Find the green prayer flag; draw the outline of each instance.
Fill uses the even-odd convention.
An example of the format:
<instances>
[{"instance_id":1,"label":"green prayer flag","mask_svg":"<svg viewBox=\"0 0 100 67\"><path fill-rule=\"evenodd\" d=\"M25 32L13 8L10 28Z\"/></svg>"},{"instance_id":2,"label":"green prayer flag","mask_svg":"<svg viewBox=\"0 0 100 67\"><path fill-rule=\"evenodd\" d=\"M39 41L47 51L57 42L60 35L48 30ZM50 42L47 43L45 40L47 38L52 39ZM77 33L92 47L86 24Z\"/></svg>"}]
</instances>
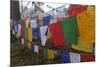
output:
<instances>
[{"instance_id":1,"label":"green prayer flag","mask_svg":"<svg viewBox=\"0 0 100 67\"><path fill-rule=\"evenodd\" d=\"M63 20L61 24L62 26L62 30L64 34L64 38L65 44L77 44L78 42L78 30L77 21L77 17L75 16L71 17L70 17Z\"/></svg>"},{"instance_id":2,"label":"green prayer flag","mask_svg":"<svg viewBox=\"0 0 100 67\"><path fill-rule=\"evenodd\" d=\"M47 58L48 58L48 49L44 49L44 57Z\"/></svg>"},{"instance_id":3,"label":"green prayer flag","mask_svg":"<svg viewBox=\"0 0 100 67\"><path fill-rule=\"evenodd\" d=\"M28 48L28 28L26 26L24 29L24 34L26 45Z\"/></svg>"}]
</instances>

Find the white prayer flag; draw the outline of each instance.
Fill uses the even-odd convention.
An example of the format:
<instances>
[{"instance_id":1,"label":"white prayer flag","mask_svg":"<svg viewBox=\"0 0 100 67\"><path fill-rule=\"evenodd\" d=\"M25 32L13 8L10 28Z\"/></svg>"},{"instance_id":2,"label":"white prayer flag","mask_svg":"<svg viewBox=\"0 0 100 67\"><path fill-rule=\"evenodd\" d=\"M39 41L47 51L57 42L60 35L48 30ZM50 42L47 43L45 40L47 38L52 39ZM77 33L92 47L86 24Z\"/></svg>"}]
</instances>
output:
<instances>
[{"instance_id":1,"label":"white prayer flag","mask_svg":"<svg viewBox=\"0 0 100 67\"><path fill-rule=\"evenodd\" d=\"M71 63L76 63L80 62L80 54L76 53L70 53L70 59Z\"/></svg>"},{"instance_id":2,"label":"white prayer flag","mask_svg":"<svg viewBox=\"0 0 100 67\"><path fill-rule=\"evenodd\" d=\"M38 46L36 45L34 45L34 52L38 53Z\"/></svg>"},{"instance_id":3,"label":"white prayer flag","mask_svg":"<svg viewBox=\"0 0 100 67\"><path fill-rule=\"evenodd\" d=\"M32 28L37 28L37 23L36 19L32 19L31 21L30 19L30 24Z\"/></svg>"},{"instance_id":4,"label":"white prayer flag","mask_svg":"<svg viewBox=\"0 0 100 67\"><path fill-rule=\"evenodd\" d=\"M24 45L24 40L25 39L21 38L21 44Z\"/></svg>"},{"instance_id":5,"label":"white prayer flag","mask_svg":"<svg viewBox=\"0 0 100 67\"><path fill-rule=\"evenodd\" d=\"M45 26L40 27L40 31L41 37L42 46L45 46L46 40L46 35L45 34L47 30L48 25L47 27L47 25Z\"/></svg>"}]
</instances>

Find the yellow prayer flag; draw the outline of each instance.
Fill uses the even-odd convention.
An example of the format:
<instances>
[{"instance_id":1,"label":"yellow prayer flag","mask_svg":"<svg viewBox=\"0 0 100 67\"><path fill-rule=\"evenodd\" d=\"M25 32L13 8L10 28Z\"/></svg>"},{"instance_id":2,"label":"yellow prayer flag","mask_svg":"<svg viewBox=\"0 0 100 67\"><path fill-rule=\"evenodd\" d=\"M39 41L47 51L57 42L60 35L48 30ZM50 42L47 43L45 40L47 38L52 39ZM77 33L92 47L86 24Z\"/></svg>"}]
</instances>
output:
<instances>
[{"instance_id":1,"label":"yellow prayer flag","mask_svg":"<svg viewBox=\"0 0 100 67\"><path fill-rule=\"evenodd\" d=\"M85 43L87 42L81 41L79 39L78 45L72 45L72 48L82 51L87 52L92 52L93 47L93 43L89 44Z\"/></svg>"},{"instance_id":2,"label":"yellow prayer flag","mask_svg":"<svg viewBox=\"0 0 100 67\"><path fill-rule=\"evenodd\" d=\"M48 58L50 59L54 59L54 51L50 49L48 49Z\"/></svg>"},{"instance_id":3,"label":"yellow prayer flag","mask_svg":"<svg viewBox=\"0 0 100 67\"><path fill-rule=\"evenodd\" d=\"M77 15L77 22L78 20L77 24L78 22L79 35L79 39L82 41L87 42L85 43L90 44L94 42L95 40L95 8L94 8L90 6L88 6L87 10Z\"/></svg>"},{"instance_id":4,"label":"yellow prayer flag","mask_svg":"<svg viewBox=\"0 0 100 67\"><path fill-rule=\"evenodd\" d=\"M31 48L32 38L32 28L30 26L28 29L28 40L29 42L28 47Z\"/></svg>"},{"instance_id":5,"label":"yellow prayer flag","mask_svg":"<svg viewBox=\"0 0 100 67\"><path fill-rule=\"evenodd\" d=\"M95 7L89 6L88 6L86 11L83 12L77 15L77 21L79 32L79 36L78 45L72 45L72 48L83 51L88 52L92 52L93 46L93 42L95 42Z\"/></svg>"}]
</instances>

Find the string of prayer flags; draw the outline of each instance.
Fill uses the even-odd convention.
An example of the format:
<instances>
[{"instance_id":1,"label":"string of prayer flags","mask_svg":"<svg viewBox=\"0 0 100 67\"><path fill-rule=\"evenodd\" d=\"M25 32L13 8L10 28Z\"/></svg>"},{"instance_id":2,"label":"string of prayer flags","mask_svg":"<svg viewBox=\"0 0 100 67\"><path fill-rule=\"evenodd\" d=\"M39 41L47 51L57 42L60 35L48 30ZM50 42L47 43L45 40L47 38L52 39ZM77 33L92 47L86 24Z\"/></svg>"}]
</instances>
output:
<instances>
[{"instance_id":1,"label":"string of prayer flags","mask_svg":"<svg viewBox=\"0 0 100 67\"><path fill-rule=\"evenodd\" d=\"M41 27L40 28L40 32L41 38L42 46L45 46L46 42L46 35L45 34L48 27L49 26L43 26Z\"/></svg>"},{"instance_id":2,"label":"string of prayer flags","mask_svg":"<svg viewBox=\"0 0 100 67\"><path fill-rule=\"evenodd\" d=\"M81 62L88 62L95 61L95 56L92 54L81 54Z\"/></svg>"},{"instance_id":3,"label":"string of prayer flags","mask_svg":"<svg viewBox=\"0 0 100 67\"><path fill-rule=\"evenodd\" d=\"M48 58L50 59L54 59L54 51L50 49L48 49Z\"/></svg>"},{"instance_id":4,"label":"string of prayer flags","mask_svg":"<svg viewBox=\"0 0 100 67\"><path fill-rule=\"evenodd\" d=\"M70 17L63 20L61 24L62 26L62 30L64 34L64 40L66 45L71 44L77 44L78 40L78 30L77 21L77 17L75 16L71 17Z\"/></svg>"},{"instance_id":5,"label":"string of prayer flags","mask_svg":"<svg viewBox=\"0 0 100 67\"><path fill-rule=\"evenodd\" d=\"M25 26L23 23L20 30L20 26L19 26L16 21L16 25L15 28L14 33L17 32L17 33L21 32L21 43L24 48L27 47L31 49L33 53L38 53L35 55L38 55L36 59L42 59L40 58L44 57L43 60L37 60L40 64L41 62L45 63L42 61L48 60L47 64L48 63L54 63L57 59L57 62L62 61L62 63L73 63L86 62L95 61L95 27L95 7L93 6L75 5L70 5L69 10L68 8L68 13L65 17L65 12L62 11L65 11L65 6L64 6L60 8L56 8L58 9L52 8L54 9L50 11L52 12L45 13L39 10L37 12L36 16L33 18L31 18L30 23L28 18L25 19ZM33 45L32 44L32 43L37 43ZM32 42L33 40L31 39L34 39L34 42ZM75 52L80 52L78 53L73 53ZM56 13L54 12L56 9ZM53 7L48 6L51 8ZM60 9L60 13L59 11ZM34 57L33 59L35 59ZM36 45L37 44L39 45Z\"/></svg>"},{"instance_id":6,"label":"string of prayer flags","mask_svg":"<svg viewBox=\"0 0 100 67\"><path fill-rule=\"evenodd\" d=\"M74 53L70 52L70 62L73 63L79 63L81 61L80 56L80 54L76 53Z\"/></svg>"},{"instance_id":7,"label":"string of prayer flags","mask_svg":"<svg viewBox=\"0 0 100 67\"><path fill-rule=\"evenodd\" d=\"M69 53L65 52L62 52L61 55L61 59L63 63L70 63L70 57Z\"/></svg>"},{"instance_id":8,"label":"string of prayer flags","mask_svg":"<svg viewBox=\"0 0 100 67\"><path fill-rule=\"evenodd\" d=\"M61 23L62 22L58 21L57 22L49 25L49 28L51 36L52 39L55 47L61 46L64 47L64 38L63 33L61 27Z\"/></svg>"},{"instance_id":9,"label":"string of prayer flags","mask_svg":"<svg viewBox=\"0 0 100 67\"><path fill-rule=\"evenodd\" d=\"M87 10L87 6L81 5L76 5L72 4L72 6L71 4L68 10L69 11L67 11L69 16L76 16L78 14L83 12Z\"/></svg>"},{"instance_id":10,"label":"string of prayer flags","mask_svg":"<svg viewBox=\"0 0 100 67\"><path fill-rule=\"evenodd\" d=\"M28 28L26 27L24 27L24 34L26 46L28 47Z\"/></svg>"},{"instance_id":11,"label":"string of prayer flags","mask_svg":"<svg viewBox=\"0 0 100 67\"><path fill-rule=\"evenodd\" d=\"M28 47L31 48L32 42L32 28L30 26L28 29L28 38L29 44L28 42Z\"/></svg>"},{"instance_id":12,"label":"string of prayer flags","mask_svg":"<svg viewBox=\"0 0 100 67\"><path fill-rule=\"evenodd\" d=\"M95 40L95 9L93 8L87 8L87 11L85 11L77 15L77 22L78 20L77 24L78 22L79 34L79 40L81 40L87 43L88 44L90 44L94 42ZM85 35L84 36L84 34L85 34Z\"/></svg>"}]
</instances>

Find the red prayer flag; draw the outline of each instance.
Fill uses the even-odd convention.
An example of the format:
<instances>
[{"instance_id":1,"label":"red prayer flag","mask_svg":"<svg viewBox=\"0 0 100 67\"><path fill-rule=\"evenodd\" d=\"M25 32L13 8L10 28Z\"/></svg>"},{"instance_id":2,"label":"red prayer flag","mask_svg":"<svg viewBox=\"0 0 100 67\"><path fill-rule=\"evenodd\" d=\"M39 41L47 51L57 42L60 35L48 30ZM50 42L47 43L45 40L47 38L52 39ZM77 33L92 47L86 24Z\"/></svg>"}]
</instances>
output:
<instances>
[{"instance_id":1,"label":"red prayer flag","mask_svg":"<svg viewBox=\"0 0 100 67\"><path fill-rule=\"evenodd\" d=\"M92 54L81 54L81 60L82 62L86 62L95 61L95 56Z\"/></svg>"},{"instance_id":2,"label":"red prayer flag","mask_svg":"<svg viewBox=\"0 0 100 67\"><path fill-rule=\"evenodd\" d=\"M70 16L74 16L82 12L87 10L87 6L77 5L71 5L68 10L68 15Z\"/></svg>"},{"instance_id":3,"label":"red prayer flag","mask_svg":"<svg viewBox=\"0 0 100 67\"><path fill-rule=\"evenodd\" d=\"M55 47L61 46L64 47L64 38L63 33L61 27L61 23L62 22L58 21L57 22L49 25L50 33L51 33L51 37L53 41Z\"/></svg>"},{"instance_id":4,"label":"red prayer flag","mask_svg":"<svg viewBox=\"0 0 100 67\"><path fill-rule=\"evenodd\" d=\"M24 40L24 49L26 47L25 43L24 32L24 25L22 23L21 28L21 36Z\"/></svg>"}]
</instances>

